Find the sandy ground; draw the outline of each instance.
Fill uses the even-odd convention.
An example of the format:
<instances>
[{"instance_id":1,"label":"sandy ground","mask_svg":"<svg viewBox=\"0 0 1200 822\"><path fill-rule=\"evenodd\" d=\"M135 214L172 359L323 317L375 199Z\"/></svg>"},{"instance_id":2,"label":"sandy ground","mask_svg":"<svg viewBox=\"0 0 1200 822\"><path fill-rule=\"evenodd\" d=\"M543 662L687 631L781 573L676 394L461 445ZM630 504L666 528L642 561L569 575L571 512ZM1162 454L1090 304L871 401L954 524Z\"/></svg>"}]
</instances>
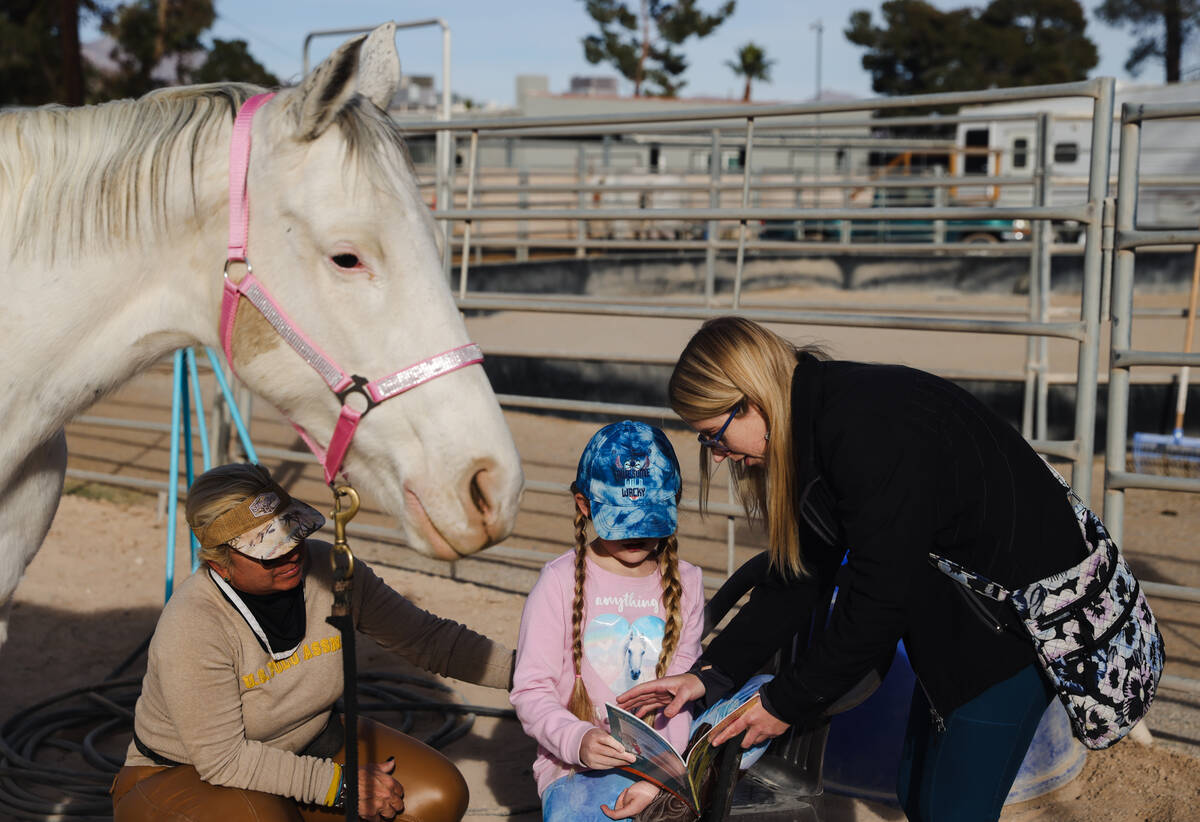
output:
<instances>
[{"instance_id":1,"label":"sandy ground","mask_svg":"<svg viewBox=\"0 0 1200 822\"><path fill-rule=\"evenodd\" d=\"M48 539L18 589L8 644L0 652L0 721L51 694L100 681L152 630L162 601L166 521L154 496L71 483ZM356 552L373 563L389 583L418 603L510 644L515 643L522 604L541 562L565 549L570 537L569 500L562 494L527 492L514 534L497 550L451 565L421 557L406 548L355 537ZM1056 792L1006 809L1004 820L1195 820L1200 796L1200 699L1163 690L1147 721L1157 740L1149 749L1125 741L1110 751L1091 754L1081 776ZM464 771L472 790L470 819L514 815L526 821L536 819L537 800L530 772L534 747L512 720L478 718L471 733L445 749ZM1200 497L1134 490L1128 494L1124 548L1142 580L1200 586L1200 562L1195 553L1195 529L1200 520ZM828 339L840 356L903 361L927 368L1019 369L1024 345L978 346L972 336L969 345L949 345L935 335L895 337L847 329L811 329L809 336ZM68 428L72 467L161 480L167 464L166 435L76 423ZM577 454L597 425L511 411L507 416L530 480L564 484L572 475ZM627 347L647 329L557 325L546 315L538 319L538 334L500 336L503 326L528 332L530 323L503 322L494 316L472 320L472 334L485 346L532 344L579 347L584 351ZM738 564L762 548L758 538L738 525L733 557L726 555L724 519L681 515L680 537L684 557L703 567L707 578L720 579L731 561ZM1200 621L1195 604L1152 599L1166 638L1169 675L1200 678ZM137 378L88 413L162 422L169 420L169 375L158 367ZM327 492L312 465L265 460L296 494L326 509ZM827 820L893 820L903 818L897 810L878 804L827 796ZM258 403L253 411L255 444L298 448L292 431ZM695 496L694 438L678 429L669 432L685 462L685 499ZM507 708L506 694L460 683L451 683L465 703ZM365 641L360 651L363 670L409 671ZM657 325L659 351L673 357L689 332L679 325ZM366 491L366 507L356 524L387 525ZM1052 370L1071 371L1074 362L1056 357ZM1164 349L1178 329L1171 327L1161 343ZM1099 464L1092 483L1100 487ZM177 563L177 579L188 572Z\"/></svg>"},{"instance_id":2,"label":"sandy ground","mask_svg":"<svg viewBox=\"0 0 1200 822\"><path fill-rule=\"evenodd\" d=\"M153 498L85 486L64 498L50 535L18 591L10 642L0 653L0 702L5 716L57 692L99 681L152 630L162 598L165 521L156 511ZM1200 798L1200 768L1194 756L1200 739L1195 707L1165 691L1149 717L1158 740L1152 748L1125 742L1110 751L1091 754L1081 776L1055 793L1005 809L1005 820L1182 820L1195 818L1195 804ZM478 559L461 562L457 581L439 573L405 570L416 558L404 548L356 540L358 553L373 564L390 584L420 604L510 644L515 642L524 595L534 575L520 562ZM529 768L535 749L513 720L478 718L472 732L445 749L464 772L472 789L471 819L513 815L528 821L539 817ZM1131 551L1146 576L1196 576L1195 563L1162 548L1172 540L1185 544L1176 528L1199 521L1195 507L1176 516L1158 514L1165 528L1138 531L1146 546L1159 546L1152 555ZM1197 631L1193 614L1160 607L1170 655L1168 671L1195 676ZM825 812L828 820L893 820L903 818L897 810L880 804L827 796ZM389 658L367 640L359 650L362 670L411 672L405 664ZM466 704L508 707L504 693L462 683L451 683ZM1133 511L1132 519L1162 503L1147 499ZM175 573L180 579L188 571L180 562ZM545 430L545 420L523 421Z\"/></svg>"}]
</instances>

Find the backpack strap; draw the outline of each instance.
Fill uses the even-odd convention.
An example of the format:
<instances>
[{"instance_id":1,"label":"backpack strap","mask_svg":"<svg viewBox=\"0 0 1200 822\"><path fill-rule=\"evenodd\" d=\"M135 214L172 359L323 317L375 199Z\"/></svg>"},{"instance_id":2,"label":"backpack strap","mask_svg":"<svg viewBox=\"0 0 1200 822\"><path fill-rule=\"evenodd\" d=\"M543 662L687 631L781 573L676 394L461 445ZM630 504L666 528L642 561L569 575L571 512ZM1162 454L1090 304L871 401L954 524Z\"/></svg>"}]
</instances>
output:
<instances>
[{"instance_id":1,"label":"backpack strap","mask_svg":"<svg viewBox=\"0 0 1200 822\"><path fill-rule=\"evenodd\" d=\"M1012 596L1012 592L1002 586L983 576L968 570L959 564L931 552L928 556L931 564L940 571L977 593L999 602L1008 601Z\"/></svg>"},{"instance_id":2,"label":"backpack strap","mask_svg":"<svg viewBox=\"0 0 1200 822\"><path fill-rule=\"evenodd\" d=\"M1058 481L1067 493L1069 500L1076 509L1077 517L1079 513L1078 508L1083 507L1082 501L1071 486L1053 466L1049 462L1044 455L1040 455L1045 466Z\"/></svg>"},{"instance_id":3,"label":"backpack strap","mask_svg":"<svg viewBox=\"0 0 1200 822\"><path fill-rule=\"evenodd\" d=\"M983 576L967 569L961 565L931 552L928 556L931 564L939 570L954 579L974 592L999 602L1014 601L1014 592ZM1076 511L1077 518L1081 516L1081 512L1087 510L1071 487L1054 467L1043 456L1042 460L1046 467L1063 487ZM1091 515L1092 519L1099 525L1099 519Z\"/></svg>"}]
</instances>

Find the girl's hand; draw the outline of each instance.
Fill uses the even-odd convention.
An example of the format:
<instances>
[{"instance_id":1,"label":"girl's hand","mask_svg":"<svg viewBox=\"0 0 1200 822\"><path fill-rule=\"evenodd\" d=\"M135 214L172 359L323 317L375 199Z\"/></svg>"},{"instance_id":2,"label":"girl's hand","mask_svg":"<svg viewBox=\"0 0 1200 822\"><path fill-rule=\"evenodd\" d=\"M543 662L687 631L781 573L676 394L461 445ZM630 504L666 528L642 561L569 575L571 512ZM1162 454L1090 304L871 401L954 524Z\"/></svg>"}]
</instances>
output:
<instances>
[{"instance_id":1,"label":"girl's hand","mask_svg":"<svg viewBox=\"0 0 1200 822\"><path fill-rule=\"evenodd\" d=\"M744 730L747 732L740 747L747 749L765 740L777 737L789 729L790 725L775 717L759 703L749 709L729 726L712 738L712 745L719 745L736 736Z\"/></svg>"},{"instance_id":2,"label":"girl's hand","mask_svg":"<svg viewBox=\"0 0 1200 822\"><path fill-rule=\"evenodd\" d=\"M660 791L658 787L647 781L640 781L626 788L618 797L613 808L603 805L601 807L602 812L611 819L622 819L632 817L643 811L654 799Z\"/></svg>"},{"instance_id":3,"label":"girl's hand","mask_svg":"<svg viewBox=\"0 0 1200 822\"><path fill-rule=\"evenodd\" d=\"M609 769L632 763L636 758L633 754L626 751L619 741L599 728L592 728L585 734L580 747L580 760L585 767L592 769Z\"/></svg>"},{"instance_id":4,"label":"girl's hand","mask_svg":"<svg viewBox=\"0 0 1200 822\"><path fill-rule=\"evenodd\" d=\"M661 678L637 685L617 697L618 706L641 717L666 706L663 712L667 718L673 718L690 702L703 696L705 692L705 687L699 677L690 673L686 673Z\"/></svg>"},{"instance_id":5,"label":"girl's hand","mask_svg":"<svg viewBox=\"0 0 1200 822\"><path fill-rule=\"evenodd\" d=\"M363 765L359 767L359 789L358 808L359 816L373 822L393 819L404 811L404 789L392 776L395 766L394 757L382 763Z\"/></svg>"}]
</instances>

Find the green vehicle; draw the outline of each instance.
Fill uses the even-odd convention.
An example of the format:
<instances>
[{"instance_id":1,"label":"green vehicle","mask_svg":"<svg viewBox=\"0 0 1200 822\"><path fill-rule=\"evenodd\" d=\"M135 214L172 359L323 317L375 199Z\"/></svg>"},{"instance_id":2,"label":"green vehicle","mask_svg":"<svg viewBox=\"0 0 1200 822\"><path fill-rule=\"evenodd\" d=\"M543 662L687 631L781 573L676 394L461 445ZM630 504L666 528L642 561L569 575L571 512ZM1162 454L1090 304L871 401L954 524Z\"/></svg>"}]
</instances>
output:
<instances>
[{"instance_id":1,"label":"green vehicle","mask_svg":"<svg viewBox=\"0 0 1200 822\"><path fill-rule=\"evenodd\" d=\"M828 220L771 220L763 222L758 239L771 240L807 240L838 242L845 238L852 243L935 243L936 229L934 220L899 220L861 219L850 221ZM990 243L1027 239L1028 232L1007 219L944 220L943 241L949 243ZM926 186L878 187L874 189L872 207L911 208L927 208L935 206L935 188Z\"/></svg>"}]
</instances>

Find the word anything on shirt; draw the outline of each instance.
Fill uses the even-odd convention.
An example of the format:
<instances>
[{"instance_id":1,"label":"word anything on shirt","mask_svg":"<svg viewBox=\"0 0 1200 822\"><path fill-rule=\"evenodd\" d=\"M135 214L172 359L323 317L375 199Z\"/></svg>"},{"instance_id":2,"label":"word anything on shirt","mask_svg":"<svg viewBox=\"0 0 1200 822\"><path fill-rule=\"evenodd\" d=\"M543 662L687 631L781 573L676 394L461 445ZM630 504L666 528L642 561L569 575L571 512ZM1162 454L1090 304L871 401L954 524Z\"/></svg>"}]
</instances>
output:
<instances>
[{"instance_id":1,"label":"word anything on shirt","mask_svg":"<svg viewBox=\"0 0 1200 822\"><path fill-rule=\"evenodd\" d=\"M641 599L631 592L627 592L618 596L596 596L593 603L598 607L615 607L617 613L623 613L626 607L632 608L644 608L655 612L658 608L658 599L653 597L648 599Z\"/></svg>"}]
</instances>

